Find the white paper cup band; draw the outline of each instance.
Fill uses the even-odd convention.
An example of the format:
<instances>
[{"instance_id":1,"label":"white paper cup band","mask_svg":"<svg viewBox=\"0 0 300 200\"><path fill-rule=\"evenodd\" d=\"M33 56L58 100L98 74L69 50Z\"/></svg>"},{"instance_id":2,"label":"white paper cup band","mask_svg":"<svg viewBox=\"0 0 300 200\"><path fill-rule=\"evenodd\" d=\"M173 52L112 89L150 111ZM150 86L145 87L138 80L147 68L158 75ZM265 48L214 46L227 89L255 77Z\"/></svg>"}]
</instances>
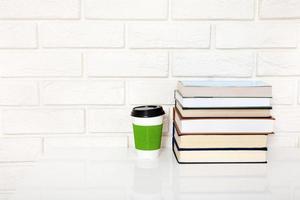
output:
<instances>
[{"instance_id":1,"label":"white paper cup band","mask_svg":"<svg viewBox=\"0 0 300 200\"><path fill-rule=\"evenodd\" d=\"M143 159L154 159L158 157L160 152L160 150L159 149L155 150L140 150L136 149L136 152L138 156L138 158Z\"/></svg>"},{"instance_id":2,"label":"white paper cup band","mask_svg":"<svg viewBox=\"0 0 300 200\"><path fill-rule=\"evenodd\" d=\"M132 117L133 123L133 124L143 126L150 126L159 125L163 123L163 115L161 116L154 117L144 118L136 117Z\"/></svg>"}]
</instances>

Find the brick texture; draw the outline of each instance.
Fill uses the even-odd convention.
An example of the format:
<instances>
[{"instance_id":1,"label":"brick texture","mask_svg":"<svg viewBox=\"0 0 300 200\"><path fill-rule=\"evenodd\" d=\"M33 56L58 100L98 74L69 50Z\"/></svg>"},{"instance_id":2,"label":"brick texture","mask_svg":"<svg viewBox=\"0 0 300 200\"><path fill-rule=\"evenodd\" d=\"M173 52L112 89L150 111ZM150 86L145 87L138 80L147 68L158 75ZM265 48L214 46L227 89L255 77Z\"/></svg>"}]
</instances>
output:
<instances>
[{"instance_id":1,"label":"brick texture","mask_svg":"<svg viewBox=\"0 0 300 200\"><path fill-rule=\"evenodd\" d=\"M299 13L300 7L300 1L298 0L291 0L293 1L287 0L262 0L260 6L260 17L264 19L299 19L300 17L300 11Z\"/></svg>"},{"instance_id":2,"label":"brick texture","mask_svg":"<svg viewBox=\"0 0 300 200\"><path fill-rule=\"evenodd\" d=\"M89 122L88 126L90 132L94 132L105 133L109 132L113 133L120 132L131 132L132 127L131 126L130 109L128 108L105 108L103 109L92 109L88 111L88 116Z\"/></svg>"},{"instance_id":3,"label":"brick texture","mask_svg":"<svg viewBox=\"0 0 300 200\"><path fill-rule=\"evenodd\" d=\"M3 0L5 1L0 1L0 19L74 19L79 18L79 0L53 0L49 1L33 0L22 1L18 0L11 0L7 1Z\"/></svg>"},{"instance_id":4,"label":"brick texture","mask_svg":"<svg viewBox=\"0 0 300 200\"><path fill-rule=\"evenodd\" d=\"M77 109L17 109L19 110L14 109L12 110L4 110L2 114L2 133L9 134L40 134L63 133L84 133L84 114L83 110Z\"/></svg>"},{"instance_id":5,"label":"brick texture","mask_svg":"<svg viewBox=\"0 0 300 200\"><path fill-rule=\"evenodd\" d=\"M43 95L43 103L51 105L64 104L105 104L109 105L118 104L124 104L124 83L121 81L44 81L41 85Z\"/></svg>"},{"instance_id":6,"label":"brick texture","mask_svg":"<svg viewBox=\"0 0 300 200\"><path fill-rule=\"evenodd\" d=\"M42 139L37 137L2 137L0 141L0 162L19 161L19 162L24 161L32 161L36 160L38 156L42 154Z\"/></svg>"},{"instance_id":7,"label":"brick texture","mask_svg":"<svg viewBox=\"0 0 300 200\"><path fill-rule=\"evenodd\" d=\"M254 0L226 0L228 1L218 0L203 1L193 0L174 0L172 3L172 14L173 18L178 19L253 19L254 15Z\"/></svg>"},{"instance_id":8,"label":"brick texture","mask_svg":"<svg viewBox=\"0 0 300 200\"><path fill-rule=\"evenodd\" d=\"M269 147L299 147L300 91L300 25L300 0L137 0L0 0L0 162L8 163L13 162L33 161L42 153L56 153L65 150L111 147L134 147L130 114L132 107L147 104L161 104L165 110L163 147L171 147L171 121L174 92L178 80L207 80L214 79L237 80L251 79L264 80L273 86L273 96L272 101L276 130L269 141ZM13 184L19 169L12 167L10 173L9 168L0 168L0 189L14 189ZM64 166L63 173L68 173L69 166Z\"/></svg>"},{"instance_id":9,"label":"brick texture","mask_svg":"<svg viewBox=\"0 0 300 200\"><path fill-rule=\"evenodd\" d=\"M150 0L152 1L144 0L133 0L129 1L117 0L112 0L108 1L104 0L85 0L85 16L90 19L148 19L166 19L168 11L168 4L167 0Z\"/></svg>"},{"instance_id":10,"label":"brick texture","mask_svg":"<svg viewBox=\"0 0 300 200\"><path fill-rule=\"evenodd\" d=\"M233 48L295 48L297 45L297 40L296 36L297 28L293 25L281 23L254 23L236 23L220 24L216 26L216 47L222 49Z\"/></svg>"},{"instance_id":11,"label":"brick texture","mask_svg":"<svg viewBox=\"0 0 300 200\"><path fill-rule=\"evenodd\" d=\"M41 40L42 46L51 48L58 47L72 47L76 48L83 47L108 47L115 48L122 47L124 43L124 39L123 36L124 32L122 24L107 23L91 22L70 22L68 23L65 22L61 23L48 23L42 24L40 28L41 36Z\"/></svg>"},{"instance_id":12,"label":"brick texture","mask_svg":"<svg viewBox=\"0 0 300 200\"><path fill-rule=\"evenodd\" d=\"M168 74L168 53L164 52L140 52L123 51L119 52L91 52L86 54L84 58L85 62L85 66L88 72L88 76L93 77L166 77Z\"/></svg>"},{"instance_id":13,"label":"brick texture","mask_svg":"<svg viewBox=\"0 0 300 200\"><path fill-rule=\"evenodd\" d=\"M84 136L78 137L80 136L58 137L47 137L44 141L44 151L47 153L59 153L63 151L69 151L69 152L78 150L82 151L89 148L93 149L97 150L95 149L106 147L127 147L128 145L127 136L125 135L121 136L119 135L117 136L90 136L88 137Z\"/></svg>"},{"instance_id":14,"label":"brick texture","mask_svg":"<svg viewBox=\"0 0 300 200\"><path fill-rule=\"evenodd\" d=\"M20 163L22 164L10 163L7 163L0 165L0 191L11 191L16 190L19 183L23 180L25 175L28 174L28 170L32 169L32 163L31 165L26 163L26 164Z\"/></svg>"},{"instance_id":15,"label":"brick texture","mask_svg":"<svg viewBox=\"0 0 300 200\"><path fill-rule=\"evenodd\" d=\"M129 47L134 48L208 48L210 44L210 26L199 23L171 23L173 24L165 23L140 23L138 24L130 24L128 28L128 43Z\"/></svg>"},{"instance_id":16,"label":"brick texture","mask_svg":"<svg viewBox=\"0 0 300 200\"><path fill-rule=\"evenodd\" d=\"M177 76L179 77L183 76L192 77L248 77L252 76L253 70L255 67L255 55L252 53L230 53L224 52L220 53L208 52L210 53L190 52L179 52L172 54L172 64L173 76Z\"/></svg>"},{"instance_id":17,"label":"brick texture","mask_svg":"<svg viewBox=\"0 0 300 200\"><path fill-rule=\"evenodd\" d=\"M18 78L27 77L78 77L82 75L81 58L81 54L77 52L65 52L67 51L59 52L54 52L48 51L38 52L31 51L27 52L0 52L0 76L5 77L20 77Z\"/></svg>"},{"instance_id":18,"label":"brick texture","mask_svg":"<svg viewBox=\"0 0 300 200\"><path fill-rule=\"evenodd\" d=\"M0 101L0 105L6 106L13 105L17 106L20 105L37 105L39 104L39 100L38 87L37 83L32 81L2 81L4 80L0 81L0 94L1 92Z\"/></svg>"},{"instance_id":19,"label":"brick texture","mask_svg":"<svg viewBox=\"0 0 300 200\"><path fill-rule=\"evenodd\" d=\"M32 48L36 48L37 46L37 41L36 24L32 23L16 23L0 22L0 49L4 49L6 48L10 49L17 48L23 49Z\"/></svg>"},{"instance_id":20,"label":"brick texture","mask_svg":"<svg viewBox=\"0 0 300 200\"><path fill-rule=\"evenodd\" d=\"M272 104L275 105L291 105L295 103L295 91L297 87L297 82L296 80L292 80L285 78L262 78L262 80L272 85Z\"/></svg>"},{"instance_id":21,"label":"brick texture","mask_svg":"<svg viewBox=\"0 0 300 200\"><path fill-rule=\"evenodd\" d=\"M295 76L300 75L300 61L299 52L262 52L258 54L257 63L258 61L257 66L258 68L257 72L259 76Z\"/></svg>"},{"instance_id":22,"label":"brick texture","mask_svg":"<svg viewBox=\"0 0 300 200\"><path fill-rule=\"evenodd\" d=\"M278 107L277 109L277 106L274 110L274 116L276 119L275 127L275 131L280 132L298 132L300 131L300 127L299 120L300 119L299 108L295 108L291 107L292 108Z\"/></svg>"},{"instance_id":23,"label":"brick texture","mask_svg":"<svg viewBox=\"0 0 300 200\"><path fill-rule=\"evenodd\" d=\"M130 104L173 104L174 102L174 90L176 87L176 81L156 80L150 80L152 81L144 80L140 81L132 81L128 82L128 99Z\"/></svg>"}]
</instances>

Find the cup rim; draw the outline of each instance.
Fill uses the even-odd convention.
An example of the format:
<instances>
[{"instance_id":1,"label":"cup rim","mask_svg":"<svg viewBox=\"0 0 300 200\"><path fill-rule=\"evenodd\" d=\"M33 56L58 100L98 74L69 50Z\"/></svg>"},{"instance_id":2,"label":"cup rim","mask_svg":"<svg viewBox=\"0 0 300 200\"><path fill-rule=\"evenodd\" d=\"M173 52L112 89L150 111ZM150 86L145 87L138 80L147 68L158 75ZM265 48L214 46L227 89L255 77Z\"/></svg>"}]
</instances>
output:
<instances>
[{"instance_id":1,"label":"cup rim","mask_svg":"<svg viewBox=\"0 0 300 200\"><path fill-rule=\"evenodd\" d=\"M135 117L144 118L156 117L164 115L165 113L162 107L163 106L157 105L141 105L143 106L138 106L133 108L131 114L131 116Z\"/></svg>"}]
</instances>

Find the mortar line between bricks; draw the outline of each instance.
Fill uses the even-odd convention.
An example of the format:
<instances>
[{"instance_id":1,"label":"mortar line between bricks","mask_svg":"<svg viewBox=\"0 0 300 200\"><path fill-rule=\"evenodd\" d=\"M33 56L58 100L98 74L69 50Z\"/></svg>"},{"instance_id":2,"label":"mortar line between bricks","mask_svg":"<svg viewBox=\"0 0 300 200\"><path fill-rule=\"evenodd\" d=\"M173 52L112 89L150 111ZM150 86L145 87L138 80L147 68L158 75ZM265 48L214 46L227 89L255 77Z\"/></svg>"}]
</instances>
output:
<instances>
[{"instance_id":1,"label":"mortar line between bricks","mask_svg":"<svg viewBox=\"0 0 300 200\"><path fill-rule=\"evenodd\" d=\"M39 27L40 29L39 24L39 23L34 24L36 25L36 31L35 29L36 35L36 46L37 44L36 48L38 49L42 48L40 46L40 38L39 31L40 33Z\"/></svg>"},{"instance_id":2,"label":"mortar line between bricks","mask_svg":"<svg viewBox=\"0 0 300 200\"><path fill-rule=\"evenodd\" d=\"M18 164L23 165L21 164L26 164L27 167L27 164L33 164L37 161L35 160L27 160L19 161L15 161L11 160L13 161L0 161L0 164ZM16 190L8 189L6 190L0 190L0 194L1 192L5 192L18 191Z\"/></svg>"},{"instance_id":3,"label":"mortar line between bricks","mask_svg":"<svg viewBox=\"0 0 300 200\"><path fill-rule=\"evenodd\" d=\"M16 22L20 23L24 22L22 23L40 22L59 22L64 21L68 22L79 21L80 19L80 17L74 17L64 18L54 17L55 18L48 17L50 18L44 17L38 17L36 18L28 17L26 18L0 18L0 21L7 22L16 23Z\"/></svg>"},{"instance_id":4,"label":"mortar line between bricks","mask_svg":"<svg viewBox=\"0 0 300 200\"><path fill-rule=\"evenodd\" d=\"M88 119L88 110L87 106L84 106L84 118L83 116L84 120L83 124L84 122L84 135L89 135Z\"/></svg>"},{"instance_id":5,"label":"mortar line between bricks","mask_svg":"<svg viewBox=\"0 0 300 200\"><path fill-rule=\"evenodd\" d=\"M88 69L87 71L85 64L86 54L83 52L82 51L80 55L81 57L81 61L80 59L81 63L81 74L80 78L81 76L84 80L88 78L88 71L87 73Z\"/></svg>"},{"instance_id":6,"label":"mortar line between bricks","mask_svg":"<svg viewBox=\"0 0 300 200\"><path fill-rule=\"evenodd\" d=\"M295 91L294 91L296 95L295 96L293 102L293 104L299 105L300 104L299 99L300 95L299 94L299 88L300 90L299 84L299 80L296 80L295 83Z\"/></svg>"},{"instance_id":7,"label":"mortar line between bricks","mask_svg":"<svg viewBox=\"0 0 300 200\"><path fill-rule=\"evenodd\" d=\"M37 81L36 85L37 83L37 88L38 102L38 107L41 107L43 102L42 101L42 90L41 92L42 89L41 84L43 84L39 81Z\"/></svg>"},{"instance_id":8,"label":"mortar line between bricks","mask_svg":"<svg viewBox=\"0 0 300 200\"><path fill-rule=\"evenodd\" d=\"M169 22L173 20L172 17L172 4L171 0L167 0L167 21L169 21Z\"/></svg>"},{"instance_id":9,"label":"mortar line between bricks","mask_svg":"<svg viewBox=\"0 0 300 200\"><path fill-rule=\"evenodd\" d=\"M178 19L179 18L173 18L172 20L175 22L205 22L209 23L214 22L230 22L228 23L233 22L231 23L240 22L249 22L254 21L254 18L240 19L242 18L238 19L240 18L234 19L225 19L227 18L221 19L222 18L218 19L201 18L185 18L187 19L182 18Z\"/></svg>"},{"instance_id":10,"label":"mortar line between bricks","mask_svg":"<svg viewBox=\"0 0 300 200\"><path fill-rule=\"evenodd\" d=\"M127 144L127 148L131 147L130 146L129 136L130 137L129 135L130 133L126 135Z\"/></svg>"},{"instance_id":11,"label":"mortar line between bricks","mask_svg":"<svg viewBox=\"0 0 300 200\"><path fill-rule=\"evenodd\" d=\"M112 48L106 47L55 47L47 48L49 47L44 48L42 47L41 49L33 48L0 48L0 53L3 52L12 52L10 53L27 51L30 52L80 52L84 51L93 52L99 52L97 51L104 52L109 51L116 52L123 51L127 50L141 52L145 51L170 51L174 50L183 51L198 51L209 52L211 51L210 47L200 48L195 47L191 48L192 47L178 48L158 48L154 47L140 48L132 48L128 47L128 49L126 49L123 47L114 48L113 46ZM265 50L280 51L284 50L289 51L297 51L299 50L298 46L286 46L284 47L247 47L225 48L221 48L219 47L214 50L219 51L237 51L235 52L254 50Z\"/></svg>"},{"instance_id":12,"label":"mortar line between bricks","mask_svg":"<svg viewBox=\"0 0 300 200\"><path fill-rule=\"evenodd\" d=\"M131 81L131 79L127 80L124 80L124 106L127 107L131 106L131 105L129 101L129 92L130 94L129 89L130 91L129 85L129 81Z\"/></svg>"},{"instance_id":13,"label":"mortar line between bricks","mask_svg":"<svg viewBox=\"0 0 300 200\"><path fill-rule=\"evenodd\" d=\"M143 18L145 19L139 18L124 18L126 19L120 18L94 18L88 17L90 18L85 18L85 21L90 22L117 22L121 23L128 22L133 23L138 22L136 23L147 22L159 22L157 23L163 22L167 22L168 19L166 17L162 18L151 18L153 19L147 18Z\"/></svg>"},{"instance_id":14,"label":"mortar line between bricks","mask_svg":"<svg viewBox=\"0 0 300 200\"><path fill-rule=\"evenodd\" d=\"M260 16L261 2L260 0L255 0L254 5L254 21L256 22L260 20Z\"/></svg>"},{"instance_id":15,"label":"mortar line between bricks","mask_svg":"<svg viewBox=\"0 0 300 200\"><path fill-rule=\"evenodd\" d=\"M258 53L256 50L254 53L253 51L254 57L254 68L252 73L252 77L255 78L257 78L257 73L258 69L257 71L258 65Z\"/></svg>"},{"instance_id":16,"label":"mortar line between bricks","mask_svg":"<svg viewBox=\"0 0 300 200\"><path fill-rule=\"evenodd\" d=\"M172 52L168 51L167 54L168 60L167 58L168 62L168 66L167 64L168 68L168 77L167 75L166 79L171 79L169 78L173 77L172 68Z\"/></svg>"},{"instance_id":17,"label":"mortar line between bricks","mask_svg":"<svg viewBox=\"0 0 300 200\"><path fill-rule=\"evenodd\" d=\"M19 23L32 23L37 22L46 23L73 22L104 22L121 23L128 22L132 23L137 22L137 23L146 22L154 22L161 23L171 21L175 23L178 22L234 22L248 22L255 21L255 17L257 11L256 9L252 12L254 13L254 17L252 18L216 18L212 19L208 18L173 18L170 14L170 17L156 18L143 18L145 19L139 18L124 18L126 19L120 18L90 18L83 16L81 19L81 16L74 18L28 18L20 19L22 18L16 19L6 19L0 18L0 21L4 22ZM258 18L257 21L272 22L298 22L300 21L299 17L273 17L271 18Z\"/></svg>"},{"instance_id":18,"label":"mortar line between bricks","mask_svg":"<svg viewBox=\"0 0 300 200\"><path fill-rule=\"evenodd\" d=\"M41 149L42 147L41 152L43 156L45 152L45 137L41 137Z\"/></svg>"},{"instance_id":19,"label":"mortar line between bricks","mask_svg":"<svg viewBox=\"0 0 300 200\"><path fill-rule=\"evenodd\" d=\"M216 50L216 33L217 35L216 30L216 24L211 24L210 27L210 50Z\"/></svg>"},{"instance_id":20,"label":"mortar line between bricks","mask_svg":"<svg viewBox=\"0 0 300 200\"><path fill-rule=\"evenodd\" d=\"M83 133L73 133L63 132L61 133L7 133L2 136L5 138L14 138L18 139L27 138L40 138L57 137L84 137L87 135ZM102 132L99 134L104 135L108 132ZM91 134L90 136L92 136ZM97 136L96 134L95 136Z\"/></svg>"},{"instance_id":21,"label":"mortar line between bricks","mask_svg":"<svg viewBox=\"0 0 300 200\"><path fill-rule=\"evenodd\" d=\"M126 23L124 23L123 28L123 41L124 45L123 45L125 50L129 50L128 43L128 24Z\"/></svg>"},{"instance_id":22,"label":"mortar line between bricks","mask_svg":"<svg viewBox=\"0 0 300 200\"><path fill-rule=\"evenodd\" d=\"M83 15L85 15L84 10L84 0L79 0L79 21L84 21L85 20L85 16Z\"/></svg>"}]
</instances>

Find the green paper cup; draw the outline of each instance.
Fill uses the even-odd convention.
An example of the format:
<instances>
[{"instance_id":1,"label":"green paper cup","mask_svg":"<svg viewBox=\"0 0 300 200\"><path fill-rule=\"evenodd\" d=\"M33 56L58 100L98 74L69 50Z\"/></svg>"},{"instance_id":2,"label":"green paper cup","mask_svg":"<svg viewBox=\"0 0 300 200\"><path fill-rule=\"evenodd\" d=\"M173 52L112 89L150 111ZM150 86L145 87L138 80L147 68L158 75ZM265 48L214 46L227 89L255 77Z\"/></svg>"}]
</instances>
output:
<instances>
[{"instance_id":1,"label":"green paper cup","mask_svg":"<svg viewBox=\"0 0 300 200\"><path fill-rule=\"evenodd\" d=\"M140 106L133 108L131 114L133 122L134 141L137 154L139 158L152 159L158 157L161 144L162 133L163 125L163 116L165 113L161 106L151 105L146 106Z\"/></svg>"}]
</instances>

